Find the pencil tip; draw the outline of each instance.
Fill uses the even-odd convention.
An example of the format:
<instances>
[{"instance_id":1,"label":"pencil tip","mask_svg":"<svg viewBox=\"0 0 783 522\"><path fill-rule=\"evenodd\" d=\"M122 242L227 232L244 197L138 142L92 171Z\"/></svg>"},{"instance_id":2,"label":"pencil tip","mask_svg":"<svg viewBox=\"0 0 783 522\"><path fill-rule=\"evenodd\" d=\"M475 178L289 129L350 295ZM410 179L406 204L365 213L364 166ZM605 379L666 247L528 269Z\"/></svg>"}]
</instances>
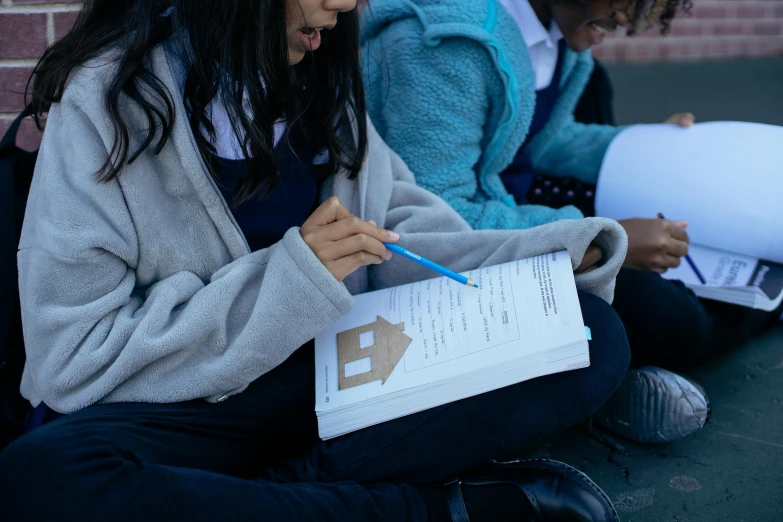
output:
<instances>
[{"instance_id":1,"label":"pencil tip","mask_svg":"<svg viewBox=\"0 0 783 522\"><path fill-rule=\"evenodd\" d=\"M471 286L475 288L478 288L478 285L470 280L468 280L468 286Z\"/></svg>"}]
</instances>

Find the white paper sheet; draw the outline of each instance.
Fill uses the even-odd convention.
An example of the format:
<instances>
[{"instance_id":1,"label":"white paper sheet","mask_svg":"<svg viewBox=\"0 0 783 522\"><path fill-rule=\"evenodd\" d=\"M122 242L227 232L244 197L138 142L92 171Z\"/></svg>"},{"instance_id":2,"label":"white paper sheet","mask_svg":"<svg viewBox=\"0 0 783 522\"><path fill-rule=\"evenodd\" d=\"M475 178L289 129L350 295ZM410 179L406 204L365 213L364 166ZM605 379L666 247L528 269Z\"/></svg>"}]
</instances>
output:
<instances>
[{"instance_id":1,"label":"white paper sheet","mask_svg":"<svg viewBox=\"0 0 783 522\"><path fill-rule=\"evenodd\" d=\"M488 367L519 356L520 349L530 353L556 346L565 346L586 338L569 255L564 251L475 270L464 274L479 285L478 289L466 287L446 278L429 280L356 296L355 308L316 338L316 410L324 411L389 393L430 383L456 375L467 373L479 367ZM380 380L338 391L337 333L375 322L378 315L394 324L405 323L404 332L412 341L405 354L383 385Z\"/></svg>"},{"instance_id":2,"label":"white paper sheet","mask_svg":"<svg viewBox=\"0 0 783 522\"><path fill-rule=\"evenodd\" d=\"M596 193L596 211L599 216L621 219L636 217L654 217L660 212L670 219L689 220L688 232L693 243L783 263L783 127L741 122L710 122L683 129L673 125L637 125L623 131L612 143L604 159Z\"/></svg>"}]
</instances>

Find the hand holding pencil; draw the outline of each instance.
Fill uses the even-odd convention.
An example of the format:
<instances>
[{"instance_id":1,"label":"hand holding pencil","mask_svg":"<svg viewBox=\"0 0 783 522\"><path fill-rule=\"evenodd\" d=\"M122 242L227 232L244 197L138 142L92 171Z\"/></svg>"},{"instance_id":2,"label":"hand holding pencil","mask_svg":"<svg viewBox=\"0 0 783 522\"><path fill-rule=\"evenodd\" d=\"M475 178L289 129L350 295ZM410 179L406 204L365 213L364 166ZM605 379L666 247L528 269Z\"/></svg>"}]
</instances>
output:
<instances>
[{"instance_id":1,"label":"hand holding pencil","mask_svg":"<svg viewBox=\"0 0 783 522\"><path fill-rule=\"evenodd\" d=\"M686 253L685 258L690 267L693 271L702 284L706 284L706 280L705 278L689 254ZM658 219L665 219L662 213L658 212ZM688 222L684 222L686 227Z\"/></svg>"},{"instance_id":2,"label":"hand holding pencil","mask_svg":"<svg viewBox=\"0 0 783 522\"><path fill-rule=\"evenodd\" d=\"M351 214L338 198L332 197L317 208L300 228L300 234L304 241L322 263L337 280L341 281L362 266L381 263L391 258L391 253L383 243L391 244L399 240L399 234L381 228L371 221L365 221Z\"/></svg>"},{"instance_id":3,"label":"hand holding pencil","mask_svg":"<svg viewBox=\"0 0 783 522\"><path fill-rule=\"evenodd\" d=\"M624 267L653 271L661 274L672 268L679 267L682 258L688 255L689 237L686 231L687 221L673 221L657 218L634 218L620 221L628 236L628 252L624 263Z\"/></svg>"}]
</instances>

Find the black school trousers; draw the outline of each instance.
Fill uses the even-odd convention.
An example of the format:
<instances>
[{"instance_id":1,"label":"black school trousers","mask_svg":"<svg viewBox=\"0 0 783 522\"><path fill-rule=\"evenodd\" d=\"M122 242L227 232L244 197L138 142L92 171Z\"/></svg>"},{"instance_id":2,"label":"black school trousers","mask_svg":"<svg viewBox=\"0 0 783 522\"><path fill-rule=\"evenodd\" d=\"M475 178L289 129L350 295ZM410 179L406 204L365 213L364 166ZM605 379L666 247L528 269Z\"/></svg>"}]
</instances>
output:
<instances>
[{"instance_id":1,"label":"black school trousers","mask_svg":"<svg viewBox=\"0 0 783 522\"><path fill-rule=\"evenodd\" d=\"M624 327L612 308L594 296L579 292L585 323L592 331L590 367L535 379L374 426L325 442L318 440L314 403L314 365L312 344L302 347L283 364L254 382L246 391L215 405L200 400L174 404L98 404L51 422L23 436L0 454L0 519L5 522L28 521L236 521L425 521L426 509L414 485L436 483L489 461L524 457L526 445L588 418L612 393L628 370L629 350Z\"/></svg>"},{"instance_id":2,"label":"black school trousers","mask_svg":"<svg viewBox=\"0 0 783 522\"><path fill-rule=\"evenodd\" d=\"M668 280L653 272L623 268L618 275L613 306L621 318L626 328L632 351L632 367L651 365L659 366L672 371L686 371L740 346L767 328L777 324L783 312L783 304L771 313L713 300L700 299L680 281Z\"/></svg>"}]
</instances>

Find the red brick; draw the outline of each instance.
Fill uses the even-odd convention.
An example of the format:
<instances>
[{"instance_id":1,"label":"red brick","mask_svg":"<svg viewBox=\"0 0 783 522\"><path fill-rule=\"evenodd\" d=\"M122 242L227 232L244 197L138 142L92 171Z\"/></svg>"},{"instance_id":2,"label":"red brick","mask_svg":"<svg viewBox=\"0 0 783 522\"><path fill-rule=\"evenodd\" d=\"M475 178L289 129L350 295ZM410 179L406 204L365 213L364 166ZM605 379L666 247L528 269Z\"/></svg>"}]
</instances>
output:
<instances>
[{"instance_id":1,"label":"red brick","mask_svg":"<svg viewBox=\"0 0 783 522\"><path fill-rule=\"evenodd\" d=\"M760 4L750 4L740 3L737 7L737 18L763 18L765 14L765 6Z\"/></svg>"},{"instance_id":2,"label":"red brick","mask_svg":"<svg viewBox=\"0 0 783 522\"><path fill-rule=\"evenodd\" d=\"M713 26L713 34L717 36L726 36L741 35L743 32L743 23L736 21L716 21Z\"/></svg>"},{"instance_id":3,"label":"red brick","mask_svg":"<svg viewBox=\"0 0 783 522\"><path fill-rule=\"evenodd\" d=\"M54 13L55 39L58 40L67 34L72 28L78 16L79 12L66 12L62 13Z\"/></svg>"},{"instance_id":4,"label":"red brick","mask_svg":"<svg viewBox=\"0 0 783 522\"><path fill-rule=\"evenodd\" d=\"M666 61L670 58L671 54L671 44L667 41L662 41L659 45L659 59L662 61Z\"/></svg>"},{"instance_id":5,"label":"red brick","mask_svg":"<svg viewBox=\"0 0 783 522\"><path fill-rule=\"evenodd\" d=\"M692 11L695 18L706 19L721 19L726 17L727 13L727 8L723 3L713 2L696 2L693 7Z\"/></svg>"},{"instance_id":6,"label":"red brick","mask_svg":"<svg viewBox=\"0 0 783 522\"><path fill-rule=\"evenodd\" d=\"M22 149L30 151L37 150L40 145L42 134L36 127L33 121L28 117L21 125L17 138L17 145ZM3 136L12 123L10 120L0 120L0 136Z\"/></svg>"},{"instance_id":7,"label":"red brick","mask_svg":"<svg viewBox=\"0 0 783 522\"><path fill-rule=\"evenodd\" d=\"M783 23L774 20L772 21L764 21L754 22L752 25L752 34L758 36L773 36L780 35L783 30Z\"/></svg>"},{"instance_id":8,"label":"red brick","mask_svg":"<svg viewBox=\"0 0 783 522\"><path fill-rule=\"evenodd\" d=\"M24 93L27 81L32 71L30 68L0 67L0 112L12 112L21 111L24 107Z\"/></svg>"},{"instance_id":9,"label":"red brick","mask_svg":"<svg viewBox=\"0 0 783 522\"><path fill-rule=\"evenodd\" d=\"M620 61L627 61L628 59L628 47L624 45L620 46L615 47L615 55L617 60Z\"/></svg>"},{"instance_id":10,"label":"red brick","mask_svg":"<svg viewBox=\"0 0 783 522\"><path fill-rule=\"evenodd\" d=\"M13 5L27 5L50 4L54 3L59 4L77 4L82 3L82 0L12 0Z\"/></svg>"},{"instance_id":11,"label":"red brick","mask_svg":"<svg viewBox=\"0 0 783 522\"><path fill-rule=\"evenodd\" d=\"M652 26L634 35L634 38L642 38L640 37L649 38L654 38L662 36L661 31L661 26Z\"/></svg>"},{"instance_id":12,"label":"red brick","mask_svg":"<svg viewBox=\"0 0 783 522\"><path fill-rule=\"evenodd\" d=\"M636 57L641 61L653 61L658 60L660 56L658 42L654 41L647 41L643 42L639 42L636 48Z\"/></svg>"},{"instance_id":13,"label":"red brick","mask_svg":"<svg viewBox=\"0 0 783 522\"><path fill-rule=\"evenodd\" d=\"M691 20L683 20L679 21L675 21L672 26L671 36L678 36L693 37L702 35L705 24L703 21Z\"/></svg>"},{"instance_id":14,"label":"red brick","mask_svg":"<svg viewBox=\"0 0 783 522\"><path fill-rule=\"evenodd\" d=\"M40 13L34 14L8 14L0 15L0 53L0 59L27 58L37 58L43 53L47 46L46 14Z\"/></svg>"},{"instance_id":15,"label":"red brick","mask_svg":"<svg viewBox=\"0 0 783 522\"><path fill-rule=\"evenodd\" d=\"M716 46L718 55L723 57L736 56L739 51L739 47L737 43L731 40L727 40L718 40Z\"/></svg>"},{"instance_id":16,"label":"red brick","mask_svg":"<svg viewBox=\"0 0 783 522\"><path fill-rule=\"evenodd\" d=\"M687 43L680 41L681 42L671 43L669 47L669 55L674 59L682 59L687 57L689 53L689 48Z\"/></svg>"},{"instance_id":17,"label":"red brick","mask_svg":"<svg viewBox=\"0 0 783 522\"><path fill-rule=\"evenodd\" d=\"M750 41L745 49L748 56L755 57L763 56L767 55L769 51L768 51L763 42L757 41Z\"/></svg>"}]
</instances>

